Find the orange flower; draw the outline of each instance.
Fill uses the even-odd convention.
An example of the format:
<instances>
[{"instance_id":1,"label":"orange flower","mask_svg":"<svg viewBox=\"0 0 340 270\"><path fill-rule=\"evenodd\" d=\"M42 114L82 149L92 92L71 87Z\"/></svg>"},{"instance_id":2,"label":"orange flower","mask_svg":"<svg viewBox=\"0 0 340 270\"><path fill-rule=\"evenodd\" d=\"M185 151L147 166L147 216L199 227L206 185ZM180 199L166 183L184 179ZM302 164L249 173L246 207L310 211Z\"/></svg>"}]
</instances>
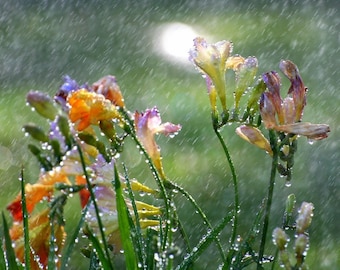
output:
<instances>
[{"instance_id":1,"label":"orange flower","mask_svg":"<svg viewBox=\"0 0 340 270\"><path fill-rule=\"evenodd\" d=\"M53 193L55 183L60 183L71 184L69 180L65 174L59 170L55 169L46 173L41 175L37 183L32 185L33 184L26 184L25 189L26 201L26 205L28 213L32 212L36 204L45 198L50 198ZM16 198L6 207L11 213L15 221L21 221L23 217L22 216L21 193L16 196Z\"/></svg>"},{"instance_id":2,"label":"orange flower","mask_svg":"<svg viewBox=\"0 0 340 270\"><path fill-rule=\"evenodd\" d=\"M46 209L38 215L30 218L28 222L29 231L30 253L30 266L32 270L39 269L47 269L49 249L49 241L51 233L51 228L49 216L49 209ZM16 256L21 262L24 262L24 253L25 255L24 244L23 225L21 221L21 223L15 223L10 230L10 235L13 242L14 240L14 248ZM56 240L55 244L56 258L59 259L64 242L65 236L64 227L59 225L54 225L54 235Z\"/></svg>"},{"instance_id":3,"label":"orange flower","mask_svg":"<svg viewBox=\"0 0 340 270\"><path fill-rule=\"evenodd\" d=\"M77 129L81 131L85 129L92 124L97 125L99 121L111 119L115 118L119 118L119 114L115 106L101 94L94 93L89 91L85 89L81 89L70 94L68 98L68 103L70 107L69 116L70 120L74 123L79 121Z\"/></svg>"}]
</instances>

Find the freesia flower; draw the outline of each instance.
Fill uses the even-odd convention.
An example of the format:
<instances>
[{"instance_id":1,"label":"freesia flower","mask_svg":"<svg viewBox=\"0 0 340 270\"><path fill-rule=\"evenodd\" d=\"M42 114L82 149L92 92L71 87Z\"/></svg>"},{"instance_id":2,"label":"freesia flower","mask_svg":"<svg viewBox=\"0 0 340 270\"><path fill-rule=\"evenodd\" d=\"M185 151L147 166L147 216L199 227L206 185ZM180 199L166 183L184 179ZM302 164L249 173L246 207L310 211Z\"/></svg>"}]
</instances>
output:
<instances>
[{"instance_id":1,"label":"freesia flower","mask_svg":"<svg viewBox=\"0 0 340 270\"><path fill-rule=\"evenodd\" d=\"M98 125L99 121L117 118L120 118L119 114L116 108L110 101L106 99L103 95L92 92L90 92L85 89L81 89L71 93L68 98L68 103L70 107L69 116L70 119L73 123L78 122L77 130L81 131L85 129L92 124L94 125Z\"/></svg>"},{"instance_id":2,"label":"freesia flower","mask_svg":"<svg viewBox=\"0 0 340 270\"><path fill-rule=\"evenodd\" d=\"M49 209L47 209L34 216L33 216L28 219L29 240L30 248L30 269L37 270L43 269L47 269L48 262L48 258L50 250L49 241L51 233L51 228L49 216ZM24 263L24 256L25 252L24 245L24 239L23 226L22 222L16 222L10 230L10 236L12 240L14 245L14 249L16 256L18 260ZM64 227L58 224L54 224L55 252L58 266L60 257L66 235L64 231Z\"/></svg>"},{"instance_id":3,"label":"freesia flower","mask_svg":"<svg viewBox=\"0 0 340 270\"><path fill-rule=\"evenodd\" d=\"M284 99L282 99L280 94L281 80L279 76L276 72L271 72L263 74L263 79L268 89L269 90L262 94L260 101L260 111L262 119L266 128L275 130L281 132L305 136L310 139L319 140L327 137L330 130L329 126L324 124L315 124L300 122L306 102L306 93L307 89L304 85L300 76L298 69L295 64L288 60L282 60L280 63L280 68L281 70L291 82L291 85L288 92L288 96Z\"/></svg>"},{"instance_id":4,"label":"freesia flower","mask_svg":"<svg viewBox=\"0 0 340 270\"><path fill-rule=\"evenodd\" d=\"M111 183L110 181L106 183L97 184L94 188L94 191L101 218L107 239L108 243L114 246L114 253L119 252L122 246L120 236L119 228L117 207L116 202L116 195ZM136 201L137 210L140 219L139 222L142 229L148 227L159 226L159 220L148 219L148 217L161 215L161 211L159 207L156 207L142 202ZM99 233L98 221L93 204L90 204L86 218L87 223L94 232ZM126 198L126 203L129 210L131 210L131 215L134 220L135 218L132 209L131 203Z\"/></svg>"},{"instance_id":5,"label":"freesia flower","mask_svg":"<svg viewBox=\"0 0 340 270\"><path fill-rule=\"evenodd\" d=\"M115 77L111 75L107 75L96 82L92 85L92 88L96 93L101 94L107 99L111 101L114 105L121 107L124 107L124 100L119 86Z\"/></svg>"},{"instance_id":6,"label":"freesia flower","mask_svg":"<svg viewBox=\"0 0 340 270\"><path fill-rule=\"evenodd\" d=\"M223 110L226 110L226 92L225 77L226 63L230 54L232 50L232 43L228 41L221 41L214 44L208 44L204 38L198 37L194 39L194 49L190 51L190 59L199 69L205 76L209 76L216 89L218 95L222 105Z\"/></svg>"},{"instance_id":7,"label":"freesia flower","mask_svg":"<svg viewBox=\"0 0 340 270\"><path fill-rule=\"evenodd\" d=\"M151 109L148 109L143 113L136 112L134 122L135 120L135 127L138 138L149 155L153 162L155 166L162 176L164 176L163 168L161 163L161 159L160 150L154 139L155 134L161 133L167 136L170 135L175 135L181 129L181 125L176 125L168 122L161 124L161 118L158 109L155 107Z\"/></svg>"},{"instance_id":8,"label":"freesia flower","mask_svg":"<svg viewBox=\"0 0 340 270\"><path fill-rule=\"evenodd\" d=\"M37 183L33 184L25 184L26 205L28 213L31 213L36 205L38 203L44 199L49 199L53 195L54 187L56 183L63 183L69 185L71 184L66 174L59 169L54 169L45 173L41 174ZM13 217L14 221L22 221L22 214L21 193L19 193L13 201L7 206L7 210L9 210Z\"/></svg>"}]
</instances>

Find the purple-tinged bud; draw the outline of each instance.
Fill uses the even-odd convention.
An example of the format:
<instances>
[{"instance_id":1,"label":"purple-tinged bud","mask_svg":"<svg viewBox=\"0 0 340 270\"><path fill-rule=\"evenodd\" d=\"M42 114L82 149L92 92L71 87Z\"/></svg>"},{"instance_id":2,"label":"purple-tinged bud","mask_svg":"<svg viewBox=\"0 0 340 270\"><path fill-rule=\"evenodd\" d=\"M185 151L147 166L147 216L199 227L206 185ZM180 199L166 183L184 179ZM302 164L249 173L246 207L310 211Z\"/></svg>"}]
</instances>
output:
<instances>
[{"instance_id":1,"label":"purple-tinged bud","mask_svg":"<svg viewBox=\"0 0 340 270\"><path fill-rule=\"evenodd\" d=\"M29 92L26 97L27 102L29 103L31 107L35 109L40 115L48 119L53 120L56 116L58 112L56 108L55 108L52 100L49 96L38 91L29 91Z\"/></svg>"},{"instance_id":2,"label":"purple-tinged bud","mask_svg":"<svg viewBox=\"0 0 340 270\"><path fill-rule=\"evenodd\" d=\"M303 202L299 210L299 214L297 219L296 222L296 230L297 234L302 234L308 229L310 225L312 220L314 207L312 203Z\"/></svg>"}]
</instances>

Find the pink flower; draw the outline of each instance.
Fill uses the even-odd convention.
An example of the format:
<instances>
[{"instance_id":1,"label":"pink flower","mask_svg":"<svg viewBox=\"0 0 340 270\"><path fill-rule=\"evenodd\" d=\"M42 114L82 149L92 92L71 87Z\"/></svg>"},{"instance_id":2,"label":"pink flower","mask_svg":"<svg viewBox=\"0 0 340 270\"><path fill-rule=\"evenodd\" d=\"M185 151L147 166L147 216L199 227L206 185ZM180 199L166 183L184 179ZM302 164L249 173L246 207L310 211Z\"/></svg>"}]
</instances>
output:
<instances>
[{"instance_id":1,"label":"pink flower","mask_svg":"<svg viewBox=\"0 0 340 270\"><path fill-rule=\"evenodd\" d=\"M135 112L135 127L138 138L149 155L158 171L164 176L161 161L160 149L156 143L154 138L155 134L161 133L167 136L170 135L176 135L179 130L180 132L181 126L177 125L167 122L162 124L160 115L158 109L155 107L151 109L147 109L144 113Z\"/></svg>"},{"instance_id":2,"label":"pink flower","mask_svg":"<svg viewBox=\"0 0 340 270\"><path fill-rule=\"evenodd\" d=\"M300 122L303 114L303 110L306 104L306 95L307 89L304 85L299 73L298 69L294 63L288 60L282 60L280 63L280 68L286 77L290 80L291 84L286 98L282 99L280 94L281 80L278 74L274 71L263 74L262 78L266 85L268 90L262 94L260 101L260 113L265 126L268 129L273 129L280 132L288 133L305 136L310 139L319 140L327 137L330 130L329 126L325 124L313 124L304 122Z\"/></svg>"}]
</instances>

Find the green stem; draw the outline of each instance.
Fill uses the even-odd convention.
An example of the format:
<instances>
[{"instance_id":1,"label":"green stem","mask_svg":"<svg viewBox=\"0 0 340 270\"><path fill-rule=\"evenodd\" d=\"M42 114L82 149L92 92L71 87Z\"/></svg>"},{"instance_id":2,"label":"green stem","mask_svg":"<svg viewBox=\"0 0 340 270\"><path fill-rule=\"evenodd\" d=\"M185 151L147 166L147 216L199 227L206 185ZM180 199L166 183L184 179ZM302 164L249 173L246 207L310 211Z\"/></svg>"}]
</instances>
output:
<instances>
[{"instance_id":1,"label":"green stem","mask_svg":"<svg viewBox=\"0 0 340 270\"><path fill-rule=\"evenodd\" d=\"M239 205L239 196L238 185L238 181L234 165L231 158L229 151L226 145L222 136L214 124L214 130L221 144L227 159L229 166L231 170L233 182L234 192L234 216L233 220L232 233L230 239L230 244L233 246L235 242L237 234L238 220L238 215L240 206ZM227 259L228 263L229 264L230 264L235 250L232 248L230 248Z\"/></svg>"},{"instance_id":2,"label":"green stem","mask_svg":"<svg viewBox=\"0 0 340 270\"><path fill-rule=\"evenodd\" d=\"M270 214L274 190L276 171L277 171L278 155L277 138L274 131L269 129L270 144L273 151L272 163L268 191L266 203L265 213L263 225L262 234L259 252L257 266L257 270L263 269L262 262L262 261L264 254L266 241L268 230Z\"/></svg>"},{"instance_id":3,"label":"green stem","mask_svg":"<svg viewBox=\"0 0 340 270\"><path fill-rule=\"evenodd\" d=\"M153 162L151 158L143 146L140 142L135 132L134 122L130 117L127 111L123 108L119 108L119 110L122 114L124 118L126 127L125 130L132 138L145 157L149 165L154 178L160 190L161 195L164 201L165 211L165 228L163 241L162 246L162 250L165 250L167 245L167 240L169 233L170 229L170 225L168 221L171 217L170 198L168 194L164 185L164 181L167 180L161 177Z\"/></svg>"}]
</instances>

